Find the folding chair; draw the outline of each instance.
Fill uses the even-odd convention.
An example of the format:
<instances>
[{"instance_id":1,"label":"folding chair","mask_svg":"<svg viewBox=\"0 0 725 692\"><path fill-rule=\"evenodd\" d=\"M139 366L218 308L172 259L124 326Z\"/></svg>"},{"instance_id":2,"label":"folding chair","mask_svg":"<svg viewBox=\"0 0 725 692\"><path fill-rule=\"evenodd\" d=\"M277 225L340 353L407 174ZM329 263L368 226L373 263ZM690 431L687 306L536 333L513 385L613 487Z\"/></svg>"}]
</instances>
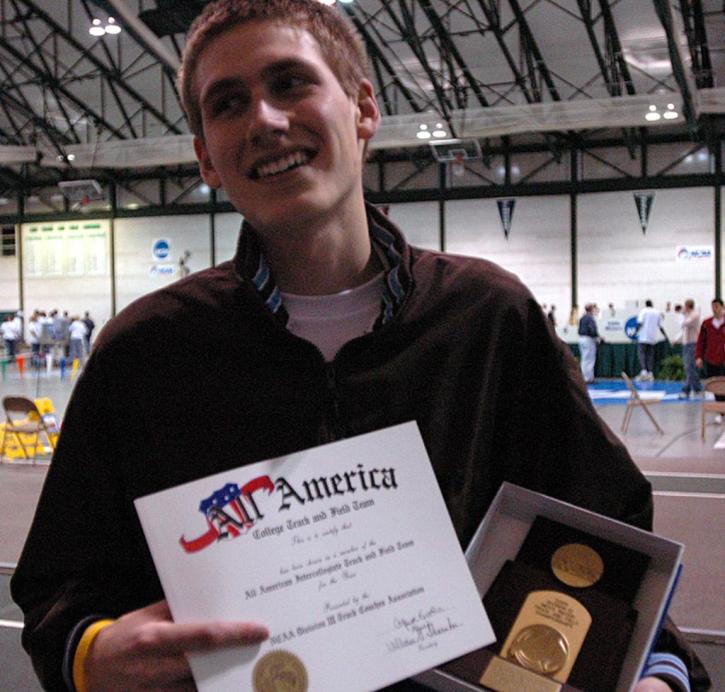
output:
<instances>
[{"instance_id":1,"label":"folding chair","mask_svg":"<svg viewBox=\"0 0 725 692\"><path fill-rule=\"evenodd\" d=\"M641 407L653 423L660 434L664 434L664 432L652 414L649 409L649 404L653 404L660 403L661 400L657 399L646 401L641 397L639 392L634 385L630 377L623 371L621 374L630 392L630 397L627 402L624 418L621 429L623 433L626 433L630 422L633 411L636 407Z\"/></svg>"},{"instance_id":2,"label":"folding chair","mask_svg":"<svg viewBox=\"0 0 725 692\"><path fill-rule=\"evenodd\" d=\"M36 461L38 444L41 439L41 434L44 434L51 448L55 450L55 441L35 403L30 399L20 396L8 396L3 398L3 407L5 411L6 419L2 443L0 450L0 460L4 457L8 435L14 435L24 458L28 459L25 442L20 435L34 435L32 463Z\"/></svg>"},{"instance_id":3,"label":"folding chair","mask_svg":"<svg viewBox=\"0 0 725 692\"><path fill-rule=\"evenodd\" d=\"M701 414L701 438L705 440L706 414L708 412L725 415L725 401L711 400L703 400ZM725 396L725 377L721 376L709 378L703 381L703 392L710 392L717 396Z\"/></svg>"}]
</instances>

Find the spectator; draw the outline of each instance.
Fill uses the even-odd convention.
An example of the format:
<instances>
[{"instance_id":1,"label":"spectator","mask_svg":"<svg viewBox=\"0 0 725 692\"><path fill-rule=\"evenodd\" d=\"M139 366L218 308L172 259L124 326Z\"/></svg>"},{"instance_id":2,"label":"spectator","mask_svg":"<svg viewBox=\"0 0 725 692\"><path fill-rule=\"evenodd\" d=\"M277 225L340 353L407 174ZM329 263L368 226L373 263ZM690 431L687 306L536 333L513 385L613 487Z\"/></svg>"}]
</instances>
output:
<instances>
[{"instance_id":1,"label":"spectator","mask_svg":"<svg viewBox=\"0 0 725 692\"><path fill-rule=\"evenodd\" d=\"M711 302L712 316L703 321L698 336L695 352L695 363L698 368L704 368L706 377L725 376L725 311L723 307L723 302L720 298L716 298ZM716 417L716 423L722 423L723 417L719 413ZM717 401L725 400L724 396L716 396Z\"/></svg>"},{"instance_id":2,"label":"spectator","mask_svg":"<svg viewBox=\"0 0 725 692\"><path fill-rule=\"evenodd\" d=\"M654 380L656 345L659 333L668 338L662 326L662 315L653 306L652 300L647 299L644 307L640 312L637 319L638 352L641 370L639 374L635 379L642 381L650 381Z\"/></svg>"},{"instance_id":3,"label":"spectator","mask_svg":"<svg viewBox=\"0 0 725 692\"><path fill-rule=\"evenodd\" d=\"M694 395L702 391L702 387L697 370L695 353L700 327L700 312L696 310L694 300L688 298L684 303L683 318L681 326L681 332L682 354L686 377L684 387L678 398L685 399L689 398L691 391Z\"/></svg>"},{"instance_id":4,"label":"spectator","mask_svg":"<svg viewBox=\"0 0 725 692\"><path fill-rule=\"evenodd\" d=\"M3 322L0 325L0 331L4 340L6 360L9 362L14 362L17 351L19 337L13 315L6 315Z\"/></svg>"},{"instance_id":5,"label":"spectator","mask_svg":"<svg viewBox=\"0 0 725 692\"><path fill-rule=\"evenodd\" d=\"M86 311L84 314L83 323L85 324L87 332L84 340L86 353L90 353L92 334L95 327L95 323L91 317L89 311Z\"/></svg>"},{"instance_id":6,"label":"spectator","mask_svg":"<svg viewBox=\"0 0 725 692\"><path fill-rule=\"evenodd\" d=\"M38 312L34 311L30 318L28 326L28 341L31 348L31 364L36 368L40 366L40 343L41 329L40 316Z\"/></svg>"},{"instance_id":7,"label":"spectator","mask_svg":"<svg viewBox=\"0 0 725 692\"><path fill-rule=\"evenodd\" d=\"M73 316L69 328L69 360L72 362L77 359L81 364L84 359L84 342L87 335L87 328L84 322L77 316Z\"/></svg>"},{"instance_id":8,"label":"spectator","mask_svg":"<svg viewBox=\"0 0 725 692\"><path fill-rule=\"evenodd\" d=\"M600 341L595 315L596 304L591 303L585 304L585 313L580 320L578 328L580 352L581 354L581 368L582 374L586 383L591 385L595 380L594 373L596 360L597 346Z\"/></svg>"}]
</instances>

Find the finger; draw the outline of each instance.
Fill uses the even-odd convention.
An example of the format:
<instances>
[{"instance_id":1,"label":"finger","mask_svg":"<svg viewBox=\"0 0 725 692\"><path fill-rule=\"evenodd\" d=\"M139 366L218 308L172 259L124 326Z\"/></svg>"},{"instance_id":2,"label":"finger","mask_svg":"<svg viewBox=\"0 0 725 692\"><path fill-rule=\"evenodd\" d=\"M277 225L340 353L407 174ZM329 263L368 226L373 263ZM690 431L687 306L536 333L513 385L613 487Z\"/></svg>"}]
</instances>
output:
<instances>
[{"instance_id":1,"label":"finger","mask_svg":"<svg viewBox=\"0 0 725 692\"><path fill-rule=\"evenodd\" d=\"M158 623L148 628L140 645L143 650L159 654L169 654L193 651L204 651L233 646L258 644L269 637L268 628L255 623L221 622L211 623L191 623L187 624L175 623Z\"/></svg>"}]
</instances>

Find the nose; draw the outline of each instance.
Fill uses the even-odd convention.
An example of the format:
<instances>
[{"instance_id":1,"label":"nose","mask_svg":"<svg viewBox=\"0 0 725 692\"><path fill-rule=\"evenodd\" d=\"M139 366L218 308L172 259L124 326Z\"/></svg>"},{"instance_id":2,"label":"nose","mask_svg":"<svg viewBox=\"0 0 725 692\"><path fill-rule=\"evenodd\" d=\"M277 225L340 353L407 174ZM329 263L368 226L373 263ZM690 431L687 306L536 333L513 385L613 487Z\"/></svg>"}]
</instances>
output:
<instances>
[{"instance_id":1,"label":"nose","mask_svg":"<svg viewBox=\"0 0 725 692\"><path fill-rule=\"evenodd\" d=\"M276 139L282 134L287 132L289 125L289 120L286 111L274 103L272 99L265 97L255 99L250 109L250 119L248 133L249 140L256 143L263 143L268 139Z\"/></svg>"}]
</instances>

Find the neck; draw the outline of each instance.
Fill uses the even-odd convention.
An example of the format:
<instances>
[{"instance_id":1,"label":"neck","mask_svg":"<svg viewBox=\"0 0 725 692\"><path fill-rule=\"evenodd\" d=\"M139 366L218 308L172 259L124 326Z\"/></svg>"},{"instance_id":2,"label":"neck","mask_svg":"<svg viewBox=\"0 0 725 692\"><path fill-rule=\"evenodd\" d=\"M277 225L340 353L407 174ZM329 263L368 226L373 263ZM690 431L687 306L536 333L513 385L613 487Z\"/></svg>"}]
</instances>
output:
<instances>
[{"instance_id":1,"label":"neck","mask_svg":"<svg viewBox=\"0 0 725 692\"><path fill-rule=\"evenodd\" d=\"M362 197L351 213L331 215L327 218L319 218L298 228L287 227L283 233L264 234L261 239L264 251L279 287L282 291L302 295L324 295L336 293L363 284L382 269L376 253L372 250L364 204Z\"/></svg>"}]
</instances>

